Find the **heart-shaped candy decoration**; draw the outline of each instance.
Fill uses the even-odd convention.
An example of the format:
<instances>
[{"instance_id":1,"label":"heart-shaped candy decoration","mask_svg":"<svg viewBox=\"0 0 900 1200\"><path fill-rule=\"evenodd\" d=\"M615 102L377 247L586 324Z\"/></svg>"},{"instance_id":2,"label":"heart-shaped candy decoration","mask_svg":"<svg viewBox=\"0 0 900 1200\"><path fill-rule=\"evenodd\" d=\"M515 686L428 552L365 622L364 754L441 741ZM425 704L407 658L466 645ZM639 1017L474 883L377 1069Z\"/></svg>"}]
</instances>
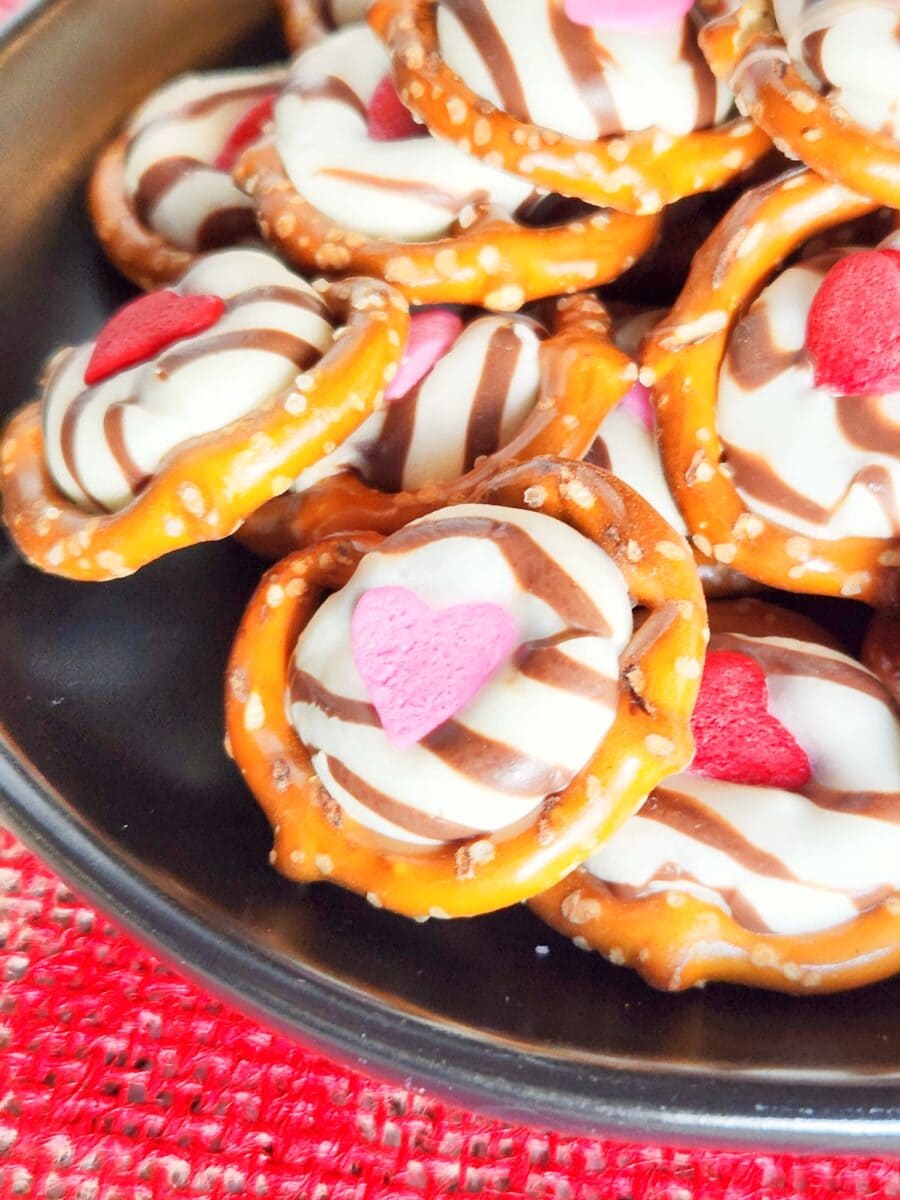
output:
<instances>
[{"instance_id":1,"label":"heart-shaped candy decoration","mask_svg":"<svg viewBox=\"0 0 900 1200\"><path fill-rule=\"evenodd\" d=\"M648 432L655 433L655 424L654 413L649 388L637 381L619 403L620 407L632 417L640 422Z\"/></svg>"},{"instance_id":2,"label":"heart-shaped candy decoration","mask_svg":"<svg viewBox=\"0 0 900 1200\"><path fill-rule=\"evenodd\" d=\"M577 24L615 31L634 32L654 32L678 24L691 9L693 0L565 0L565 13L569 20Z\"/></svg>"},{"instance_id":3,"label":"heart-shaped candy decoration","mask_svg":"<svg viewBox=\"0 0 900 1200\"><path fill-rule=\"evenodd\" d=\"M404 587L380 587L365 592L356 603L351 622L351 643L354 662L368 691L390 744L402 748L415 744L464 708L511 654L518 640L516 623L506 608L492 603L461 604L440 610L431 609L417 594Z\"/></svg>"},{"instance_id":4,"label":"heart-shaped candy decoration","mask_svg":"<svg viewBox=\"0 0 900 1200\"><path fill-rule=\"evenodd\" d=\"M233 128L217 158L214 165L220 170L230 173L244 149L260 139L266 125L272 120L276 96L274 91L251 107Z\"/></svg>"},{"instance_id":5,"label":"heart-shaped candy decoration","mask_svg":"<svg viewBox=\"0 0 900 1200\"><path fill-rule=\"evenodd\" d=\"M145 295L127 304L112 316L99 333L84 375L85 383L91 387L118 372L151 358L171 343L202 332L217 322L226 310L221 298L211 295L182 295L169 289Z\"/></svg>"},{"instance_id":6,"label":"heart-shaped candy decoration","mask_svg":"<svg viewBox=\"0 0 900 1200\"><path fill-rule=\"evenodd\" d=\"M414 313L410 317L408 340L397 373L385 393L386 401L396 400L408 394L413 388L449 350L462 331L464 323L459 315L447 309L438 308Z\"/></svg>"},{"instance_id":7,"label":"heart-shaped candy decoration","mask_svg":"<svg viewBox=\"0 0 900 1200\"><path fill-rule=\"evenodd\" d=\"M712 651L707 657L700 690L691 723L696 749L689 770L693 773L735 783L789 789L800 788L809 781L811 774L809 759L791 733L768 710L768 691L765 673L756 661L749 656L735 651Z\"/></svg>"},{"instance_id":8,"label":"heart-shaped candy decoration","mask_svg":"<svg viewBox=\"0 0 900 1200\"><path fill-rule=\"evenodd\" d=\"M849 254L840 259L828 272L817 292L809 312L807 326L807 346L813 361L815 385L846 396L900 391L900 250L884 249Z\"/></svg>"},{"instance_id":9,"label":"heart-shaped candy decoration","mask_svg":"<svg viewBox=\"0 0 900 1200\"><path fill-rule=\"evenodd\" d=\"M392 77L388 74L382 78L371 97L367 117L367 134L372 140L383 141L399 140L427 135L428 131L424 126L416 122L412 115L402 102L397 91Z\"/></svg>"}]
</instances>

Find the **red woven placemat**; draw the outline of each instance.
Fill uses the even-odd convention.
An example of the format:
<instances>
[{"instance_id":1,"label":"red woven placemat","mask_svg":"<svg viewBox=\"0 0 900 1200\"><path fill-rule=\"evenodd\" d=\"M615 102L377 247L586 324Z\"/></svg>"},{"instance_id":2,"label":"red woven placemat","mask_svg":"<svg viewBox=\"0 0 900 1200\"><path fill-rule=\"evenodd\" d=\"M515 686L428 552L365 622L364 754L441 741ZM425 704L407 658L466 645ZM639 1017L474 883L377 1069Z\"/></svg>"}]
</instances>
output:
<instances>
[{"instance_id":1,"label":"red woven placemat","mask_svg":"<svg viewBox=\"0 0 900 1200\"><path fill-rule=\"evenodd\" d=\"M900 1160L672 1151L513 1127L457 1110L425 1095L380 1084L303 1049L231 1010L162 965L85 904L6 832L0 832L0 1197L28 1196L59 1200L144 1200L173 1196L264 1197L270 1200L416 1200L455 1193L557 1200L735 1200L801 1196L812 1200L900 1195Z\"/></svg>"}]
</instances>

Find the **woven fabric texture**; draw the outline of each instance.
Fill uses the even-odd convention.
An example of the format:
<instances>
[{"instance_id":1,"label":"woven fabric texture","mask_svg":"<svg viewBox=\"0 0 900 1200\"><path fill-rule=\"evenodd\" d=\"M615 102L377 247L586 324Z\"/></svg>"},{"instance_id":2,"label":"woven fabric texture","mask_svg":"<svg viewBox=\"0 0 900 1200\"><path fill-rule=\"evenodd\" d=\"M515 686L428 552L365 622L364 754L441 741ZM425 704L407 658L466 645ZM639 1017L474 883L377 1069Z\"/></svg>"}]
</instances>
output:
<instances>
[{"instance_id":1,"label":"woven fabric texture","mask_svg":"<svg viewBox=\"0 0 900 1200\"><path fill-rule=\"evenodd\" d=\"M426 1095L377 1083L314 1054L240 1016L166 968L78 898L6 832L0 832L0 1197L38 1197L42 1200L150 1200L177 1196L264 1197L273 1200L416 1200L453 1194L548 1200L762 1200L800 1196L808 1200L900 1196L900 1158L797 1158L787 1155L686 1152L556 1135L545 1131L509 1126L455 1109Z\"/></svg>"}]
</instances>

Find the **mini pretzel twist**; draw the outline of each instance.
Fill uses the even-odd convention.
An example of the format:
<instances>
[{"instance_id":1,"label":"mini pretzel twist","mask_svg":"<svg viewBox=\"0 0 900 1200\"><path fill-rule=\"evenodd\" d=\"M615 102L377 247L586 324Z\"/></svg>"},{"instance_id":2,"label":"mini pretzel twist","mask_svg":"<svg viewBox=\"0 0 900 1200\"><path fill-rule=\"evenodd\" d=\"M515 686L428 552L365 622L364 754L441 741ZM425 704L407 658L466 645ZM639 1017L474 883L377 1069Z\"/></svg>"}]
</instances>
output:
<instances>
[{"instance_id":1,"label":"mini pretzel twist","mask_svg":"<svg viewBox=\"0 0 900 1200\"><path fill-rule=\"evenodd\" d=\"M101 515L77 507L55 486L45 461L41 402L33 402L14 415L0 444L0 487L6 524L23 555L42 570L75 579L100 581L127 575L157 558L181 547L227 537L258 507L288 487L299 472L320 459L329 447L347 437L380 404L386 384L395 373L409 325L406 302L387 285L364 278L324 288L324 300L347 329L311 370L297 377L293 385L244 417L216 431L187 441L170 453L145 489L120 511Z\"/></svg>"},{"instance_id":2,"label":"mini pretzel twist","mask_svg":"<svg viewBox=\"0 0 900 1200\"><path fill-rule=\"evenodd\" d=\"M379 546L383 538L373 533L331 537L289 557L268 571L245 613L229 660L226 689L226 724L231 753L274 828L273 863L288 877L302 881L330 879L366 896L372 904L415 917L474 915L507 906L547 889L579 863L631 813L656 783L685 764L693 749L688 723L697 692L699 670L677 671L676 661L702 661L706 634L705 602L688 548L651 507L618 479L592 466L545 458L513 467L490 481L476 498L479 502L534 509L567 523L606 551L623 573L634 601L651 612L623 655L615 720L594 758L527 829L447 843L423 852L378 845L327 797L311 765L310 754L290 724L284 707L288 666L299 635L327 592L346 584L363 555Z\"/></svg>"},{"instance_id":3,"label":"mini pretzel twist","mask_svg":"<svg viewBox=\"0 0 900 1200\"><path fill-rule=\"evenodd\" d=\"M516 119L472 91L447 65L440 52L436 28L437 0L375 0L368 13L370 23L390 50L394 78L403 101L435 134L454 143L463 151L532 181L537 187L629 213L652 214L679 199L723 186L772 150L769 138L749 120L739 118L717 127L677 137L654 128L589 141L572 137Z\"/></svg>"},{"instance_id":4,"label":"mini pretzel twist","mask_svg":"<svg viewBox=\"0 0 900 1200\"><path fill-rule=\"evenodd\" d=\"M351 271L383 277L415 304L444 303L476 304L495 311L516 311L526 302L606 283L622 274L653 244L660 227L660 219L603 211L557 226L541 228L522 226L490 206L472 206L470 214L457 220L445 236L430 242L401 242L369 237L349 228L341 228L296 191L271 140L260 142L244 154L235 171L235 180L254 200L262 233L288 260L303 269L330 273Z\"/></svg>"},{"instance_id":5,"label":"mini pretzel twist","mask_svg":"<svg viewBox=\"0 0 900 1200\"><path fill-rule=\"evenodd\" d=\"M735 93L740 109L771 137L778 149L791 158L798 159L823 176L893 208L900 208L900 142L885 133L869 130L850 118L835 102L812 87L793 64L776 24L771 0L753 0L714 18L700 33L700 44L714 73Z\"/></svg>"},{"instance_id":6,"label":"mini pretzel twist","mask_svg":"<svg viewBox=\"0 0 900 1200\"><path fill-rule=\"evenodd\" d=\"M827 229L871 212L877 204L800 168L748 193L739 201L696 256L684 290L669 316L649 334L642 359L654 379L653 390L658 416L661 453L668 483L699 553L766 584L792 591L853 597L874 604L885 604L900 586L896 541L876 538L803 538L803 554L798 552L791 530L751 512L741 499L728 472L716 420L718 378L731 331L779 265L806 240Z\"/></svg>"},{"instance_id":7,"label":"mini pretzel twist","mask_svg":"<svg viewBox=\"0 0 900 1200\"><path fill-rule=\"evenodd\" d=\"M552 302L551 333L540 349L540 379L538 400L520 432L510 443L483 459L469 472L448 482L390 494L365 484L354 472L345 471L322 480L304 492L286 494L270 502L250 518L241 531L241 540L262 555L276 559L325 536L357 530L371 530L388 534L419 517L449 505L467 502L508 465L548 454L578 460L591 448L598 426L634 382L636 368L631 359L614 345L609 335L610 319L603 305L590 294L584 293Z\"/></svg>"}]
</instances>

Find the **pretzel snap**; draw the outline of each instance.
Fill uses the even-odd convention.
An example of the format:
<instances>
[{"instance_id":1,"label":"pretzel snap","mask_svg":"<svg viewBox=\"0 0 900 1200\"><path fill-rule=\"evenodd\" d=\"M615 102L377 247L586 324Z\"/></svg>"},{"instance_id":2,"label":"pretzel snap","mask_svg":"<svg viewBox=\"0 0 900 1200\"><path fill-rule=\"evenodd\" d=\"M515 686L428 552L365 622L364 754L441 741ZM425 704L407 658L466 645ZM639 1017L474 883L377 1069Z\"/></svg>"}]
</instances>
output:
<instances>
[{"instance_id":1,"label":"pretzel snap","mask_svg":"<svg viewBox=\"0 0 900 1200\"><path fill-rule=\"evenodd\" d=\"M615 829L661 777L685 762L692 748L687 726L698 683L705 636L705 604L685 543L630 488L595 467L546 458L511 468L488 482L474 503L440 511L384 539L374 533L331 537L280 562L266 574L242 621L229 662L226 692L226 718L230 751L275 830L274 865L291 878L304 881L328 879L367 896L370 902L413 917L474 915L513 904L557 882ZM310 620L325 620L323 600L327 592L354 586L355 571L376 572L397 553L406 554L443 538L489 559L482 561L472 595L480 595L494 569L487 565L497 553L513 562L521 587L540 589L546 600L557 576L546 560L536 576L531 571L536 513L572 528L550 533L571 545L565 561L572 563L571 529L604 551L625 580L620 600L649 608L649 619L623 649L612 686L605 739L567 785L526 816L492 832L465 830L454 812L416 818L416 832L387 838L373 834L368 807L353 816L326 791L285 709L290 677L292 702L321 702L339 720L351 721L351 743L366 759L360 767L325 759L333 781L342 779L388 820L412 828L409 809L354 781L353 770L375 770L378 743L369 702L323 700L322 682L298 670L295 646ZM448 803L459 806L472 788L487 787L512 752L474 734L457 739L458 723L450 719L424 739L430 753L414 745L418 769L442 771L443 756L464 753ZM513 791L502 802L517 811L513 793L540 768L529 756L541 754L537 740L514 755ZM327 603L354 604L354 625L363 599L405 589L375 589L334 595ZM452 561L446 566L448 587L466 589L475 577ZM522 647L497 677L500 688L514 662L524 671L537 645ZM572 582L554 600L572 615L569 605L588 602ZM578 670L570 663L564 677L555 673L561 703ZM476 709L464 709L459 720L476 721ZM422 586L437 587L431 568ZM603 603L611 602L612 586L603 588ZM594 552L577 539L578 554ZM389 759L399 771L403 765L394 752ZM592 621L585 609L576 624ZM536 523L546 538L547 521Z\"/></svg>"},{"instance_id":2,"label":"pretzel snap","mask_svg":"<svg viewBox=\"0 0 900 1200\"><path fill-rule=\"evenodd\" d=\"M741 345L752 345L755 335L748 309L781 263L806 240L831 227L871 212L875 203L801 169L744 195L697 255L683 293L667 318L653 330L644 346L644 362L653 382L663 463L670 486L699 553L763 583L789 590L854 597L878 605L896 590L898 557L896 536L818 536L806 525L799 531L751 510L736 488L737 454L723 446L718 410L720 376L737 323L744 319ZM869 412L877 400L810 392L810 405L833 405L859 444L871 447L869 454L893 454L889 421L877 436L869 426L882 420ZM865 468L848 479L848 488L858 481L872 487L873 503L890 504L890 489L874 485L883 477ZM811 514L808 521L828 519L829 510L795 500L789 488L783 488L778 503ZM804 368L806 350L783 352L784 369ZM768 366L748 350L747 367L754 378ZM752 390L743 403L753 404Z\"/></svg>"},{"instance_id":3,"label":"pretzel snap","mask_svg":"<svg viewBox=\"0 0 900 1200\"><path fill-rule=\"evenodd\" d=\"M538 345L535 369L537 390L532 409L512 440L479 458L463 475L399 491L386 491L366 482L356 470L346 469L268 503L247 521L240 538L259 553L276 558L326 536L360 529L388 534L426 513L470 499L511 463L549 454L579 460L590 447L599 424L635 381L637 367L609 338L610 321L605 309L593 296L585 293L548 302L549 334ZM515 326L523 321L526 336L530 321L523 317L502 325L499 318L487 318L494 330L474 368L474 395L456 395L463 383L452 369L452 347L442 378L454 394L445 398L470 415L462 436L475 450L479 423L501 429L500 416L523 360L522 338L516 339ZM374 449L383 472L395 475L394 454L408 455L412 435L423 436L414 422L419 402L419 385L393 404L399 406L392 426L383 425ZM380 447L390 449L390 462L381 464ZM368 436L364 425L354 440L365 443ZM407 431L402 442L396 428Z\"/></svg>"},{"instance_id":4,"label":"pretzel snap","mask_svg":"<svg viewBox=\"0 0 900 1200\"><path fill-rule=\"evenodd\" d=\"M897 815L900 805L900 727L889 697L873 675L838 650L809 621L759 601L712 604L710 650L693 723L698 752L692 767L660 785L637 814L581 868L530 903L535 912L582 948L598 950L617 965L630 965L655 987L676 991L720 980L800 994L844 990L884 979L900 970L900 898L898 894ZM792 782L771 783L779 753L790 771L801 770ZM769 783L741 782L741 773L755 770ZM751 693L762 678L762 698ZM793 729L810 754L793 741ZM865 762L857 751L865 743Z\"/></svg>"},{"instance_id":5,"label":"pretzel snap","mask_svg":"<svg viewBox=\"0 0 900 1200\"><path fill-rule=\"evenodd\" d=\"M823 73L821 41L831 30L824 7L824 22L815 10L797 19L812 22L803 42L803 65L792 59L770 0L758 0L748 4L713 4L714 17L701 32L700 43L714 73L735 93L740 109L754 120L785 154L806 164L820 175L893 208L900 208L900 142L894 133L867 127L846 111L847 98L825 91L827 78L812 86L816 74ZM871 71L872 51L883 49L877 42L860 48L855 60L863 73ZM885 106L896 105L896 75L886 83ZM852 16L849 5L835 6L831 22ZM834 35L847 46L850 33L834 29ZM897 16L886 11L883 15L888 23Z\"/></svg>"},{"instance_id":6,"label":"pretzel snap","mask_svg":"<svg viewBox=\"0 0 900 1200\"><path fill-rule=\"evenodd\" d=\"M327 321L345 327L339 340L330 333L324 353L283 330L266 329L203 333L158 356L145 370L140 366L113 375L111 385L130 392L108 408L102 424L109 442L102 452L105 464L113 453L124 477L125 500L106 513L96 498L78 503L63 491L48 467L45 436L47 411L41 400L27 405L11 419L0 446L4 518L14 541L28 560L45 571L80 580L106 580L126 575L157 558L185 546L226 537L254 510L289 485L300 471L333 449L376 407L397 365L408 321L405 301L385 284L368 280L352 280L323 289L321 303L308 287L296 300L286 285L258 289L238 302L321 307L323 337ZM122 436L123 423L132 419L130 386L154 386L208 354L241 353L247 345L259 353L253 361L260 371L268 353L286 356L289 380L236 420L175 445L148 477L143 477ZM64 352L52 363L46 386L48 395L63 371L78 372L72 386L83 388L70 410L73 418L109 381L85 389L81 377L87 347ZM64 429L62 455L71 486L92 489L74 457L79 445ZM232 251L227 255L249 255L271 261L260 252ZM109 486L109 466L97 481ZM270 269L290 275L277 263Z\"/></svg>"},{"instance_id":7,"label":"pretzel snap","mask_svg":"<svg viewBox=\"0 0 900 1200\"><path fill-rule=\"evenodd\" d=\"M438 0L375 0L368 14L369 20L389 48L395 81L404 103L437 135L487 162L530 180L539 188L634 214L651 214L684 197L722 187L772 149L768 136L743 117L683 135L672 135L655 128L586 140L518 119L476 93L446 64L437 34ZM586 30L577 30L581 43L590 36Z\"/></svg>"}]
</instances>

